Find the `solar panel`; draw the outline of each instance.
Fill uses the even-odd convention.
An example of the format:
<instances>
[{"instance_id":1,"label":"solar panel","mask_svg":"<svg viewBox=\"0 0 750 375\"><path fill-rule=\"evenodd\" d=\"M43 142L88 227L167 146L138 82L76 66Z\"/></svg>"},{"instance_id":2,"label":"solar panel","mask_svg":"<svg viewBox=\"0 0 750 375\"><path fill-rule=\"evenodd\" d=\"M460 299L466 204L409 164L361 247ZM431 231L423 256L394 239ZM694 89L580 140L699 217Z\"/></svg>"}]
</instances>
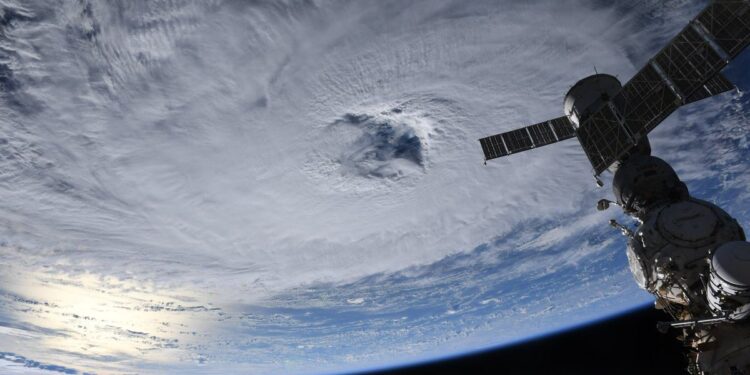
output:
<instances>
[{"instance_id":1,"label":"solar panel","mask_svg":"<svg viewBox=\"0 0 750 375\"><path fill-rule=\"evenodd\" d=\"M623 86L622 90L613 100L614 105L631 135L637 138L645 135L662 121L682 104L680 99L662 78L654 67L650 64L647 65ZM613 155L614 160L621 155Z\"/></svg>"},{"instance_id":2,"label":"solar panel","mask_svg":"<svg viewBox=\"0 0 750 375\"><path fill-rule=\"evenodd\" d=\"M511 131L483 138L479 140L485 156L485 161L538 147L571 138L575 136L575 129L565 116Z\"/></svg>"},{"instance_id":3,"label":"solar panel","mask_svg":"<svg viewBox=\"0 0 750 375\"><path fill-rule=\"evenodd\" d=\"M618 160L634 146L639 138L646 134L682 104L678 98L665 82L653 66L648 64L632 78L612 100L610 105L606 105L596 112L585 118L578 130L579 140L597 175L604 171L613 163Z\"/></svg>"},{"instance_id":4,"label":"solar panel","mask_svg":"<svg viewBox=\"0 0 750 375\"><path fill-rule=\"evenodd\" d=\"M722 54L734 57L746 47L750 39L750 3L746 0L714 0L696 19L697 28L690 25L684 29L642 69L632 78L612 100L612 106L606 106L583 121L578 131L579 139L597 175L607 169L611 164L625 156L633 146L680 106L730 89L734 86L719 73L729 61ZM717 50L716 45L724 50Z\"/></svg>"},{"instance_id":5,"label":"solar panel","mask_svg":"<svg viewBox=\"0 0 750 375\"><path fill-rule=\"evenodd\" d=\"M510 154L519 152L524 151L530 149L534 147L530 134L527 130L527 128L523 128L510 131L502 134L503 139L505 143Z\"/></svg>"},{"instance_id":6,"label":"solar panel","mask_svg":"<svg viewBox=\"0 0 750 375\"><path fill-rule=\"evenodd\" d=\"M675 92L683 98L687 98L723 69L727 63L711 46L709 42L691 27L687 27L666 47L655 57L654 61L666 77L667 82L671 83Z\"/></svg>"},{"instance_id":7,"label":"solar panel","mask_svg":"<svg viewBox=\"0 0 750 375\"><path fill-rule=\"evenodd\" d=\"M597 175L607 169L612 163L616 161L615 155L620 155L632 148L636 144L611 106L605 105L602 109L589 116L578 130L578 138Z\"/></svg>"},{"instance_id":8,"label":"solar panel","mask_svg":"<svg viewBox=\"0 0 750 375\"><path fill-rule=\"evenodd\" d=\"M485 160L489 160L503 156L508 155L508 153L503 143L501 134L483 138L479 140L483 150L485 156Z\"/></svg>"},{"instance_id":9,"label":"solar panel","mask_svg":"<svg viewBox=\"0 0 750 375\"><path fill-rule=\"evenodd\" d=\"M480 139L486 160L508 155L577 136L597 175L622 158L645 136L680 106L731 90L735 86L719 73L727 64L750 44L750 0L713 0L707 7L600 109L581 118L581 126L576 130L565 116L560 118Z\"/></svg>"},{"instance_id":10,"label":"solar panel","mask_svg":"<svg viewBox=\"0 0 750 375\"><path fill-rule=\"evenodd\" d=\"M541 123L529 126L527 128L531 137L534 147L537 147L557 142L555 134L547 121L543 123Z\"/></svg>"},{"instance_id":11,"label":"solar panel","mask_svg":"<svg viewBox=\"0 0 750 375\"><path fill-rule=\"evenodd\" d=\"M685 100L685 104L688 104L735 89L735 85L721 74L718 74Z\"/></svg>"},{"instance_id":12,"label":"solar panel","mask_svg":"<svg viewBox=\"0 0 750 375\"><path fill-rule=\"evenodd\" d=\"M558 139L561 140L570 138L575 137L575 130L573 126L567 117L560 117L549 121Z\"/></svg>"},{"instance_id":13,"label":"solar panel","mask_svg":"<svg viewBox=\"0 0 750 375\"><path fill-rule=\"evenodd\" d=\"M728 55L730 59L736 57L750 42L750 3L746 0L714 0L696 19L698 23L711 35L713 39Z\"/></svg>"}]
</instances>

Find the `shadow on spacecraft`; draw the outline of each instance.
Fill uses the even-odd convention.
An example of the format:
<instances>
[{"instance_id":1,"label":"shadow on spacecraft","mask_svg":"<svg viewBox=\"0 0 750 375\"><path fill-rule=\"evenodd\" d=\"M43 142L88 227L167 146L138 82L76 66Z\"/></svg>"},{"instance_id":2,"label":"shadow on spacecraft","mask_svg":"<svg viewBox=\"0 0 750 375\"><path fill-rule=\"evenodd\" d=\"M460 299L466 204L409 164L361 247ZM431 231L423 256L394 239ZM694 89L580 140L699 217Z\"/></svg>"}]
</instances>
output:
<instances>
[{"instance_id":1,"label":"shadow on spacecraft","mask_svg":"<svg viewBox=\"0 0 750 375\"><path fill-rule=\"evenodd\" d=\"M564 116L518 129L479 139L486 161L576 137L592 165L597 184L603 186L598 176L607 169L614 173L612 184L615 201L600 199L597 208L602 211L615 204L636 221L638 228L632 229L613 220L609 224L621 230L628 240L627 253L630 269L638 285L656 297L655 306L669 313L675 321L660 323L658 328L665 332L672 328L681 330L680 338L688 349L689 373L704 375L750 375L750 244L738 222L718 206L691 196L687 187L667 162L652 155L647 135L679 107L735 89L734 85L720 73L750 42L750 0L714 0L624 85L611 75L598 74L582 79L571 88L564 98Z\"/></svg>"}]
</instances>

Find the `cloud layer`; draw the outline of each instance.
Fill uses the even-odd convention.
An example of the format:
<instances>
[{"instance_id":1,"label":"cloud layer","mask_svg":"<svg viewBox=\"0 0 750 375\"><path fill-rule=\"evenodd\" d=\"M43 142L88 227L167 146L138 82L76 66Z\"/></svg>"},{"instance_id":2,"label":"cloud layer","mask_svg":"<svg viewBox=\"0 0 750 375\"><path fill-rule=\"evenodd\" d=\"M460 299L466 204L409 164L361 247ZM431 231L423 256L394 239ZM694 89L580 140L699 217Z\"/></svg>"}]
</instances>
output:
<instances>
[{"instance_id":1,"label":"cloud layer","mask_svg":"<svg viewBox=\"0 0 750 375\"><path fill-rule=\"evenodd\" d=\"M592 211L597 199L610 193L594 189L586 157L573 140L483 165L478 138L561 115L563 92L595 69L628 78L705 4L698 1L651 1L608 4L588 0L542 1L217 1L4 2L0 73L0 263L3 283L0 307L0 336L13 337L16 345L0 348L10 358L32 357L42 363L78 363L86 370L158 372L162 365L177 371L297 371L350 369L426 359L524 339L626 309L647 300L629 280L620 239L604 225L611 215ZM738 94L686 108L654 133L654 152L673 163L694 191L723 203L750 199L745 163L749 140L743 127L748 98ZM747 223L749 211L730 206L728 211ZM122 346L106 346L115 338Z\"/></svg>"}]
</instances>

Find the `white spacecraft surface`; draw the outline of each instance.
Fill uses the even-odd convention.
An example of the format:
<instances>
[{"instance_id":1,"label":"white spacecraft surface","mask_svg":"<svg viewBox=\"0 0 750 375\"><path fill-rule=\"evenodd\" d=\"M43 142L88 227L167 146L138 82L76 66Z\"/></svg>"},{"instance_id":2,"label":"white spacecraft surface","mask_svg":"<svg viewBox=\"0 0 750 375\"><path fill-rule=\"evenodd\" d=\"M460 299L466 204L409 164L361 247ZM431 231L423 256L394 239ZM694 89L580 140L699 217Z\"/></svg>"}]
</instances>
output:
<instances>
[{"instance_id":1,"label":"white spacecraft surface","mask_svg":"<svg viewBox=\"0 0 750 375\"><path fill-rule=\"evenodd\" d=\"M750 245L740 224L720 207L691 196L688 187L665 160L652 156L647 134L681 106L734 89L734 85L721 74L721 70L750 43L750 0L717 0L712 2L630 80L624 86L612 75L598 74L583 79L571 88L564 100L565 116L519 129L480 139L486 161L575 137L579 140L592 165L595 177L609 169L614 175L612 182L615 201L601 200L598 207L602 211L614 203L637 222L634 229L612 220L611 225L620 229L628 239L627 254L631 271L638 285L656 297L655 306L669 313L675 321L658 324L661 330L682 329L680 338L688 349L689 369L690 374L749 375L750 368Z\"/></svg>"}]
</instances>

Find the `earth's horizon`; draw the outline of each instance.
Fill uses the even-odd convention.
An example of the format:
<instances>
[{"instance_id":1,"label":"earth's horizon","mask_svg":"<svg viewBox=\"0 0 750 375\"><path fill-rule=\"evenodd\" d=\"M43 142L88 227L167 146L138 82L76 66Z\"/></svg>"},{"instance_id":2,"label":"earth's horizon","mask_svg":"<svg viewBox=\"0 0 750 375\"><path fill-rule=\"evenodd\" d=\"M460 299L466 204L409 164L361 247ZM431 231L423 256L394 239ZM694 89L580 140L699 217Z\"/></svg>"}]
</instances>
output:
<instances>
[{"instance_id":1,"label":"earth's horizon","mask_svg":"<svg viewBox=\"0 0 750 375\"><path fill-rule=\"evenodd\" d=\"M563 95L574 83L598 70L626 81L707 4L701 0L601 1L597 0L527 1L394 0L174 1L31 1L6 1L0 5L0 295L0 373L202 373L342 373L380 369L448 358L523 342L612 317L653 302L651 296L637 288L627 267L624 238L607 225L611 218L633 224L617 210L596 211L597 200L611 197L608 173L602 190L595 186L588 160L575 139L484 164L478 138L561 116ZM724 71L740 90L682 107L649 135L654 154L672 164L694 197L717 203L748 229L750 205L748 114L749 60L747 52Z\"/></svg>"}]
</instances>

